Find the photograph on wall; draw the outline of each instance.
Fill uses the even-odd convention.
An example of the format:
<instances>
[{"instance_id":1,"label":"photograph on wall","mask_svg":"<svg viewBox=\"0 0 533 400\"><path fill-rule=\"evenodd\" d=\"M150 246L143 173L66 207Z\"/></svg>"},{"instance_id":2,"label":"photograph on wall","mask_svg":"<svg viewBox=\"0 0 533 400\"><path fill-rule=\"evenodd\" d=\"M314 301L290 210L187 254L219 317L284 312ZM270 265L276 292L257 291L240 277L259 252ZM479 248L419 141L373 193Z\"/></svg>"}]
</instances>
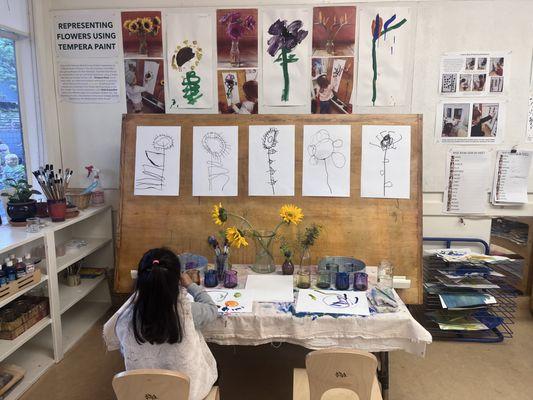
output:
<instances>
[{"instance_id":1,"label":"photograph on wall","mask_svg":"<svg viewBox=\"0 0 533 400\"><path fill-rule=\"evenodd\" d=\"M357 106L398 106L405 105L407 101L406 96L408 85L410 78L407 71L413 50L412 30L413 26L411 19L410 9L406 7L387 7L375 8L369 7L360 11L359 48L357 90Z\"/></svg>"},{"instance_id":2,"label":"photograph on wall","mask_svg":"<svg viewBox=\"0 0 533 400\"><path fill-rule=\"evenodd\" d=\"M313 33L312 42L313 56L317 57L340 56L353 56L355 48L356 16L356 6L337 6L335 7L315 7L313 10Z\"/></svg>"},{"instance_id":3,"label":"photograph on wall","mask_svg":"<svg viewBox=\"0 0 533 400\"><path fill-rule=\"evenodd\" d=\"M223 69L217 71L218 91L218 103L219 113L224 114L258 114L258 81L257 77L258 69Z\"/></svg>"},{"instance_id":4,"label":"photograph on wall","mask_svg":"<svg viewBox=\"0 0 533 400\"><path fill-rule=\"evenodd\" d=\"M165 113L164 81L164 71L163 60L153 59L125 59L124 63L125 83L126 93L127 113Z\"/></svg>"},{"instance_id":5,"label":"photograph on wall","mask_svg":"<svg viewBox=\"0 0 533 400\"><path fill-rule=\"evenodd\" d=\"M507 66L509 59L509 54L488 53L446 53L441 59L439 90L442 95L457 95L466 96L486 95L502 93L504 90L504 76L507 75Z\"/></svg>"},{"instance_id":6,"label":"photograph on wall","mask_svg":"<svg viewBox=\"0 0 533 400\"><path fill-rule=\"evenodd\" d=\"M249 8L251 9L218 9L216 14L217 20L217 61L218 68L249 68L258 66L258 28L257 24L258 18L258 13L257 9Z\"/></svg>"},{"instance_id":7,"label":"photograph on wall","mask_svg":"<svg viewBox=\"0 0 533 400\"><path fill-rule=\"evenodd\" d=\"M352 103L353 89L354 63L354 57L332 57L330 58L313 58L311 64L312 95L311 102L311 113L316 114L351 114L353 107Z\"/></svg>"},{"instance_id":8,"label":"photograph on wall","mask_svg":"<svg viewBox=\"0 0 533 400\"><path fill-rule=\"evenodd\" d=\"M124 58L163 58L162 33L161 11L128 11L121 13L122 27L122 34Z\"/></svg>"},{"instance_id":9,"label":"photograph on wall","mask_svg":"<svg viewBox=\"0 0 533 400\"><path fill-rule=\"evenodd\" d=\"M269 8L262 13L263 57L263 97L265 105L272 106L294 106L307 104L309 89L307 85L303 84L309 73L309 56L311 40L308 36L311 28L310 12L306 9Z\"/></svg>"},{"instance_id":10,"label":"photograph on wall","mask_svg":"<svg viewBox=\"0 0 533 400\"><path fill-rule=\"evenodd\" d=\"M167 113L177 113L182 109L204 109L213 107L213 70L212 31L213 27L211 14L203 13L195 13L187 14L165 14L166 31L167 71L167 99L166 103Z\"/></svg>"},{"instance_id":11,"label":"photograph on wall","mask_svg":"<svg viewBox=\"0 0 533 400\"><path fill-rule=\"evenodd\" d=\"M493 101L480 102L466 101L454 103L442 103L437 106L436 137L436 141L442 143L470 143L474 144L487 143L501 143L503 139L503 129L505 113L504 103L491 100Z\"/></svg>"}]
</instances>

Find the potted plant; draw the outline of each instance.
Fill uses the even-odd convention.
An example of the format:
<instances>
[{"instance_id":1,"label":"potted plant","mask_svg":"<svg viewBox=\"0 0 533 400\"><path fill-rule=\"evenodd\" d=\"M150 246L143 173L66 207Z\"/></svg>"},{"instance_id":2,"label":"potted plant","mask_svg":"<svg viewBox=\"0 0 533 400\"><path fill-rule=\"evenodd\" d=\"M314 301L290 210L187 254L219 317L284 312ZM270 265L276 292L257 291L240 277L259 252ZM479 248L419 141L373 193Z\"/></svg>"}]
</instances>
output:
<instances>
[{"instance_id":1,"label":"potted plant","mask_svg":"<svg viewBox=\"0 0 533 400\"><path fill-rule=\"evenodd\" d=\"M27 218L35 217L37 211L36 200L30 198L34 194L42 194L38 191L31 188L33 187L24 179L16 181L13 179L6 179L4 183L6 187L11 188L8 192L2 193L2 196L8 197L7 209L7 213L12 222L25 222Z\"/></svg>"}]
</instances>

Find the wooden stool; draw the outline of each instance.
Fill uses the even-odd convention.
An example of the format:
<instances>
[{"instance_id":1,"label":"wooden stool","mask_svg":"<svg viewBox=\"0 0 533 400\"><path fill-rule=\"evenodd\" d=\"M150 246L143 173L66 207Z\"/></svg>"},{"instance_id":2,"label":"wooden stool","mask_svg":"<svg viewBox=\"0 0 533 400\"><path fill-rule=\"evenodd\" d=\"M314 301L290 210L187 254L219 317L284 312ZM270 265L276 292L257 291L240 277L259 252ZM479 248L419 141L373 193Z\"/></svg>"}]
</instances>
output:
<instances>
[{"instance_id":1,"label":"wooden stool","mask_svg":"<svg viewBox=\"0 0 533 400\"><path fill-rule=\"evenodd\" d=\"M325 349L309 353L306 358L306 369L294 369L293 386L293 400L342 400L355 399L354 393L357 394L359 400L383 400L376 374L377 366L377 360L375 356L366 352L347 349Z\"/></svg>"},{"instance_id":2,"label":"wooden stool","mask_svg":"<svg viewBox=\"0 0 533 400\"><path fill-rule=\"evenodd\" d=\"M189 377L178 372L174 371L159 369L139 369L119 373L114 376L112 383L113 388L118 400L148 400L152 399L163 400L188 400L189 396ZM208 395L204 400L219 400L219 394L218 387L214 386Z\"/></svg>"}]
</instances>

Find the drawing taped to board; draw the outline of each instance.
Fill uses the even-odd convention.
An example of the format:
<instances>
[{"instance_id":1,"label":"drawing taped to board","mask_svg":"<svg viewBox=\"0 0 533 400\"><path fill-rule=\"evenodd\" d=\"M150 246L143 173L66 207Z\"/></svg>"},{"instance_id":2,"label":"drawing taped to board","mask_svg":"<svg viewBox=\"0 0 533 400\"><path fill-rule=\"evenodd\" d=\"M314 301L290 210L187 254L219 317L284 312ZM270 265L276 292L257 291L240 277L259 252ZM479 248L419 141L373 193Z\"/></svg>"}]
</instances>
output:
<instances>
[{"instance_id":1,"label":"drawing taped to board","mask_svg":"<svg viewBox=\"0 0 533 400\"><path fill-rule=\"evenodd\" d=\"M237 196L238 145L238 128L235 126L203 126L199 127L193 127L193 196Z\"/></svg>"},{"instance_id":2,"label":"drawing taped to board","mask_svg":"<svg viewBox=\"0 0 533 400\"><path fill-rule=\"evenodd\" d=\"M207 290L207 292L217 306L219 313L223 314L236 313L247 313L252 312L253 300L246 289L231 289L219 288L221 289Z\"/></svg>"},{"instance_id":3,"label":"drawing taped to board","mask_svg":"<svg viewBox=\"0 0 533 400\"><path fill-rule=\"evenodd\" d=\"M294 196L295 132L294 125L259 125L255 126L251 125L249 128L249 179L248 184L250 196Z\"/></svg>"},{"instance_id":4,"label":"drawing taped to board","mask_svg":"<svg viewBox=\"0 0 533 400\"><path fill-rule=\"evenodd\" d=\"M303 173L302 196L350 197L350 163L351 125L304 125L303 154Z\"/></svg>"},{"instance_id":5,"label":"drawing taped to board","mask_svg":"<svg viewBox=\"0 0 533 400\"><path fill-rule=\"evenodd\" d=\"M136 133L135 176L135 182L134 195L179 196L180 149L181 128L174 126L139 126Z\"/></svg>"},{"instance_id":6,"label":"drawing taped to board","mask_svg":"<svg viewBox=\"0 0 533 400\"><path fill-rule=\"evenodd\" d=\"M362 130L362 136L361 187L361 197L378 198L397 198L410 199L410 169L411 147L411 126L395 126L363 125Z\"/></svg>"},{"instance_id":7,"label":"drawing taped to board","mask_svg":"<svg viewBox=\"0 0 533 400\"><path fill-rule=\"evenodd\" d=\"M295 309L297 313L322 314L337 314L358 315L365 316L370 315L368 303L366 296L366 292L344 291L325 290L325 291L314 289L300 289L298 293Z\"/></svg>"},{"instance_id":8,"label":"drawing taped to board","mask_svg":"<svg viewBox=\"0 0 533 400\"><path fill-rule=\"evenodd\" d=\"M167 76L168 84L167 91L168 95L167 104L167 113L178 113L180 109L203 109L212 107L213 97L213 78L212 47L211 43L212 35L212 18L209 14L195 13L191 14L169 14L165 16L167 31L166 37L167 59L169 63Z\"/></svg>"},{"instance_id":9,"label":"drawing taped to board","mask_svg":"<svg viewBox=\"0 0 533 400\"><path fill-rule=\"evenodd\" d=\"M361 106L397 106L406 104L406 74L409 56L412 51L412 43L409 39L412 29L410 22L410 9L405 7L385 7L381 8L367 8L362 10L360 14L360 22L359 65L357 89L357 104Z\"/></svg>"}]
</instances>

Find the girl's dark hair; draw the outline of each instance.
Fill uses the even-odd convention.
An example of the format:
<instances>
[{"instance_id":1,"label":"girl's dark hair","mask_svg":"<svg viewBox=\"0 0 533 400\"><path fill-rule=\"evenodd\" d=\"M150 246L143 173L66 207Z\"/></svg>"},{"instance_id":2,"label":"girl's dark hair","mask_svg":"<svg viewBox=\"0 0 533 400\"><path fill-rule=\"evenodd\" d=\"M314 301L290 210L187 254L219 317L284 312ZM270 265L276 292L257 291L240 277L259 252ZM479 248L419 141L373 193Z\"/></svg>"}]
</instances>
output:
<instances>
[{"instance_id":1,"label":"girl's dark hair","mask_svg":"<svg viewBox=\"0 0 533 400\"><path fill-rule=\"evenodd\" d=\"M254 103L252 114L257 114L258 112L258 106L257 102L258 98L258 86L257 81L253 80L249 81L246 81L243 85L243 91L248 101L250 101Z\"/></svg>"},{"instance_id":2,"label":"girl's dark hair","mask_svg":"<svg viewBox=\"0 0 533 400\"><path fill-rule=\"evenodd\" d=\"M317 82L321 90L322 89L326 89L330 82L325 75L321 75L317 78Z\"/></svg>"},{"instance_id":3,"label":"girl's dark hair","mask_svg":"<svg viewBox=\"0 0 533 400\"><path fill-rule=\"evenodd\" d=\"M177 308L180 285L179 281L181 269L179 259L173 252L165 248L158 248L147 251L139 262L132 322L135 339L140 344L147 342L151 344L177 343L182 341L183 330Z\"/></svg>"}]
</instances>

